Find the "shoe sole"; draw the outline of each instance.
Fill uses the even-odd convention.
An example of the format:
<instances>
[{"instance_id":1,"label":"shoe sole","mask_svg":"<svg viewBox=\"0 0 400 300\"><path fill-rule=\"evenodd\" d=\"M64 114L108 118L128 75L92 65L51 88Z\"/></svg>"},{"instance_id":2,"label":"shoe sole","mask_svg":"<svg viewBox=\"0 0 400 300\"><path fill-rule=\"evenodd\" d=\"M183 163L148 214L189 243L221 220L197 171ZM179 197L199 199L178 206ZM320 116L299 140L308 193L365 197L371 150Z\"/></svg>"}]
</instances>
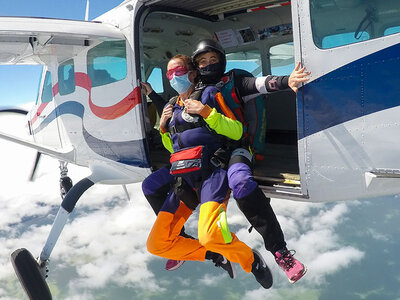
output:
<instances>
[{"instance_id":1,"label":"shoe sole","mask_svg":"<svg viewBox=\"0 0 400 300\"><path fill-rule=\"evenodd\" d=\"M182 266L185 262L184 260L180 260L182 261L178 261L180 262L174 266L170 268L165 267L165 270L169 271L173 271L176 270Z\"/></svg>"},{"instance_id":2,"label":"shoe sole","mask_svg":"<svg viewBox=\"0 0 400 300\"><path fill-rule=\"evenodd\" d=\"M299 280L305 275L307 271L307 267L303 265L304 268L302 273L298 275L295 279L288 279L291 284L293 284L297 282Z\"/></svg>"},{"instance_id":3,"label":"shoe sole","mask_svg":"<svg viewBox=\"0 0 400 300\"><path fill-rule=\"evenodd\" d=\"M260 257L261 261L265 267L269 272L271 282L269 286L267 287L262 285L261 282L258 281L256 277L257 282L259 282L261 286L265 288L266 289L267 289L271 288L273 284L273 280L272 273L262 256L259 251L258 251L254 249L251 250L255 253Z\"/></svg>"}]
</instances>

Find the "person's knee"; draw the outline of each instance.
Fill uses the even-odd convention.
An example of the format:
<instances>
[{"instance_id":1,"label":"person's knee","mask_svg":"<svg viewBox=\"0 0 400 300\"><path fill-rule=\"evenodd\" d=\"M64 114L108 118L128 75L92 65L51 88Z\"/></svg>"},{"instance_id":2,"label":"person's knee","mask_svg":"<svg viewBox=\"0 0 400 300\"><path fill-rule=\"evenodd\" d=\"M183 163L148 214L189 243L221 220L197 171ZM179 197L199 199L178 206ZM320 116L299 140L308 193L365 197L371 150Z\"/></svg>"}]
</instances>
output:
<instances>
[{"instance_id":1,"label":"person's knee","mask_svg":"<svg viewBox=\"0 0 400 300\"><path fill-rule=\"evenodd\" d=\"M141 186L142 188L143 194L146 195L151 194L153 192L152 187L152 181L149 177L151 176L146 177L143 181Z\"/></svg>"},{"instance_id":2,"label":"person's knee","mask_svg":"<svg viewBox=\"0 0 400 300\"><path fill-rule=\"evenodd\" d=\"M198 238L201 245L207 248L210 245L217 243L223 243L223 236L220 228L218 224L220 209L215 209L204 218L201 210L200 213L198 227Z\"/></svg>"},{"instance_id":3,"label":"person's knee","mask_svg":"<svg viewBox=\"0 0 400 300\"><path fill-rule=\"evenodd\" d=\"M168 168L162 168L151 174L144 179L142 183L142 190L144 194L145 195L149 195L154 193L165 186L168 186L173 181L173 177L170 175L169 170Z\"/></svg>"},{"instance_id":4,"label":"person's knee","mask_svg":"<svg viewBox=\"0 0 400 300\"><path fill-rule=\"evenodd\" d=\"M242 163L236 163L229 168L228 173L228 178L229 186L233 193L234 198L243 198L249 194L257 187L257 183L254 180L250 168L246 165Z\"/></svg>"},{"instance_id":5,"label":"person's knee","mask_svg":"<svg viewBox=\"0 0 400 300\"><path fill-rule=\"evenodd\" d=\"M207 248L207 244L208 245L213 242L213 237L215 234L213 229L211 228L213 227L209 227L201 226L201 228L199 223L198 234L199 243L203 246Z\"/></svg>"},{"instance_id":6,"label":"person's knee","mask_svg":"<svg viewBox=\"0 0 400 300\"><path fill-rule=\"evenodd\" d=\"M170 249L172 245L166 241L162 240L156 236L155 236L151 234L149 236L146 244L148 252L149 252L154 255L160 256L164 253L169 249Z\"/></svg>"}]
</instances>

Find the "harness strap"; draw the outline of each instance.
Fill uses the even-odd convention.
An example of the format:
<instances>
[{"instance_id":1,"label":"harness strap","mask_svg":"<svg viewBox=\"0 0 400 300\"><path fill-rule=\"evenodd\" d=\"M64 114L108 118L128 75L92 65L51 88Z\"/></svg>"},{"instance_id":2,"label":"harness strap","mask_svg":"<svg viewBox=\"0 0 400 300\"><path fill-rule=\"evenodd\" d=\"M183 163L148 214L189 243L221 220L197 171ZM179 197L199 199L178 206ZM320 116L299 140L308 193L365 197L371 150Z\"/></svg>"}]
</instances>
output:
<instances>
[{"instance_id":1,"label":"harness strap","mask_svg":"<svg viewBox=\"0 0 400 300\"><path fill-rule=\"evenodd\" d=\"M177 133L181 133L187 130L196 128L201 127L205 127L211 131L211 130L206 122L202 119L199 120L199 121L192 123L187 123L170 126L168 130L171 135L173 135Z\"/></svg>"},{"instance_id":2,"label":"harness strap","mask_svg":"<svg viewBox=\"0 0 400 300\"><path fill-rule=\"evenodd\" d=\"M175 104L177 101L179 97L177 96L175 96L171 98L168 103L172 105L176 105Z\"/></svg>"}]
</instances>

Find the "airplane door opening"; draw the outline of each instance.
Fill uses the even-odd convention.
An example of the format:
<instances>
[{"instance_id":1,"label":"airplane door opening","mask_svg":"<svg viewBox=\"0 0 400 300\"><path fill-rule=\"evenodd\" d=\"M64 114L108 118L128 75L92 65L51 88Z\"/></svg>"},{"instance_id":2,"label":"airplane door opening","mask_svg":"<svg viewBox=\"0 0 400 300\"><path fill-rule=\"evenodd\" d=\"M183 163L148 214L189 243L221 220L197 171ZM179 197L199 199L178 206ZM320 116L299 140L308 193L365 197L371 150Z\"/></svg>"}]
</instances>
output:
<instances>
[{"instance_id":1,"label":"airplane door opening","mask_svg":"<svg viewBox=\"0 0 400 300\"><path fill-rule=\"evenodd\" d=\"M291 5L278 7L273 13L269 10L260 10L243 12L218 20L206 15L178 12L172 8L154 6L150 5L151 9L143 10L141 17L140 28L137 44L140 50L136 60L140 61L141 81L149 81L158 83L154 88L166 101L176 94L165 77L166 66L168 62L174 55L181 54L191 55L195 46L202 39L220 37L230 34L235 41L221 42L227 56L227 72L231 69L239 69L249 71L253 76L280 75L290 75L294 67L294 51L291 21ZM302 194L297 141L297 114L296 95L292 90L288 89L264 95L265 112L266 116L265 122L259 127L265 141L264 149L257 157L254 173L254 177L268 196L301 200L308 197ZM152 160L152 166L156 169L166 165L169 159L169 154L162 146L158 131L158 123L159 117L148 98L149 114L148 119L155 120L154 126L148 133L150 143L149 147Z\"/></svg>"}]
</instances>

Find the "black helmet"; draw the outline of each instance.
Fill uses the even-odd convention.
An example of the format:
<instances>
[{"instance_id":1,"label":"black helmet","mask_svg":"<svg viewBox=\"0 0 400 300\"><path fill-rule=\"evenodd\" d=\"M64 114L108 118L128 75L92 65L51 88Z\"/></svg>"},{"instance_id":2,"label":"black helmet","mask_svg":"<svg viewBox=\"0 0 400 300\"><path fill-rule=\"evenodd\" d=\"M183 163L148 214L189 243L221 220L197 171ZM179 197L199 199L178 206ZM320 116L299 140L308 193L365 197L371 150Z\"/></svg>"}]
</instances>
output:
<instances>
[{"instance_id":1,"label":"black helmet","mask_svg":"<svg viewBox=\"0 0 400 300\"><path fill-rule=\"evenodd\" d=\"M196 47L193 53L192 54L192 60L197 68L197 64L195 60L196 57L201 54L213 51L219 54L221 63L225 71L226 63L226 58L225 51L222 47L217 41L210 39L204 39L199 42Z\"/></svg>"}]
</instances>

